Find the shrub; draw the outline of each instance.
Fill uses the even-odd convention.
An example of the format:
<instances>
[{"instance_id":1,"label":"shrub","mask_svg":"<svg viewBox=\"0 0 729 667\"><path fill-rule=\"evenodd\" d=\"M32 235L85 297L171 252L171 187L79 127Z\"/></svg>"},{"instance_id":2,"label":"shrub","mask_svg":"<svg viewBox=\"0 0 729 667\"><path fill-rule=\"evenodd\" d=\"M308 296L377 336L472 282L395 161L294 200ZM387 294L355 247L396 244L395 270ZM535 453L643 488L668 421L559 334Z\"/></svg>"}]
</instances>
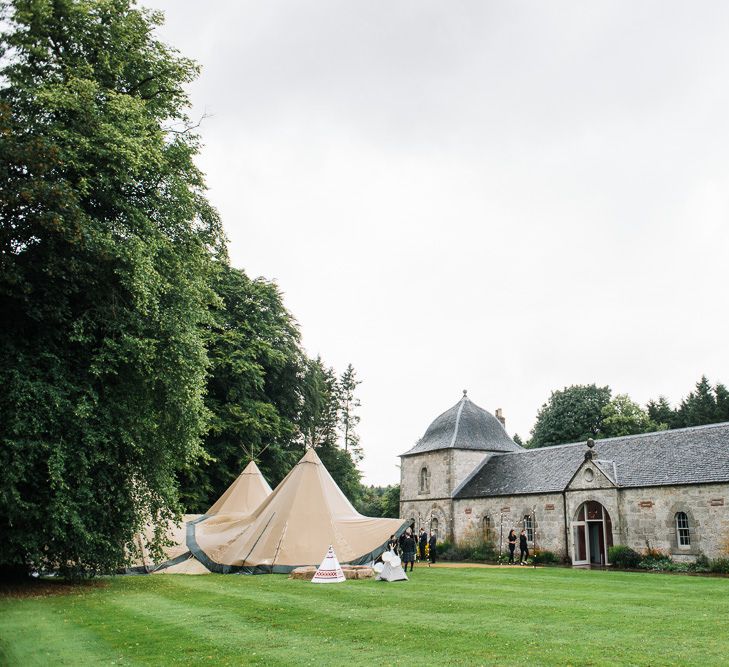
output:
<instances>
[{"instance_id":1,"label":"shrub","mask_svg":"<svg viewBox=\"0 0 729 667\"><path fill-rule=\"evenodd\" d=\"M609 562L615 567L631 569L638 567L641 562L641 555L629 547L624 545L616 545L609 548L608 553Z\"/></svg>"},{"instance_id":2,"label":"shrub","mask_svg":"<svg viewBox=\"0 0 729 667\"><path fill-rule=\"evenodd\" d=\"M725 574L729 574L729 558L719 558L712 561L709 567L710 572L714 573Z\"/></svg>"},{"instance_id":3,"label":"shrub","mask_svg":"<svg viewBox=\"0 0 729 667\"><path fill-rule=\"evenodd\" d=\"M532 562L535 565L547 565L556 564L560 562L559 557L554 553L550 551L546 550L536 550L533 555Z\"/></svg>"},{"instance_id":4,"label":"shrub","mask_svg":"<svg viewBox=\"0 0 729 667\"><path fill-rule=\"evenodd\" d=\"M498 555L493 544L488 542L481 542L453 543L445 541L438 546L438 555L441 560L448 561L475 561L496 562L498 559Z\"/></svg>"},{"instance_id":5,"label":"shrub","mask_svg":"<svg viewBox=\"0 0 729 667\"><path fill-rule=\"evenodd\" d=\"M708 558L701 552L697 557L694 563L690 563L690 571L695 572L709 572L711 564Z\"/></svg>"}]
</instances>

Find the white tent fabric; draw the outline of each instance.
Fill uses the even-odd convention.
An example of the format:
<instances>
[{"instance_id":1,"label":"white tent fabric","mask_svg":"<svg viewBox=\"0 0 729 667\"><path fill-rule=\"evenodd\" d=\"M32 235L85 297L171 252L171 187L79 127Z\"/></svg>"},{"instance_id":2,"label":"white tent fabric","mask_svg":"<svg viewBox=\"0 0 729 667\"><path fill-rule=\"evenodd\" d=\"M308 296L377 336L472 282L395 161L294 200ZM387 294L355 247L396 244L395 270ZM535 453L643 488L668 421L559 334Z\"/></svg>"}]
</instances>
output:
<instances>
[{"instance_id":1,"label":"white tent fabric","mask_svg":"<svg viewBox=\"0 0 729 667\"><path fill-rule=\"evenodd\" d=\"M330 545L324 558L311 581L313 583L338 583L347 581L335 554L332 546Z\"/></svg>"},{"instance_id":2,"label":"white tent fabric","mask_svg":"<svg viewBox=\"0 0 729 667\"><path fill-rule=\"evenodd\" d=\"M188 546L195 556L210 569L217 572L287 573L298 566L317 565L323 551L331 544L342 563L357 564L371 561L383 551L388 537L405 526L401 519L366 518L357 512L338 487L313 449L309 449L274 491L249 517L232 514L220 514L202 519L192 525L188 535Z\"/></svg>"},{"instance_id":3,"label":"white tent fabric","mask_svg":"<svg viewBox=\"0 0 729 667\"><path fill-rule=\"evenodd\" d=\"M391 551L383 554L383 565L375 578L377 580L381 580L390 582L394 581L409 580L402 567L401 559L393 552Z\"/></svg>"}]
</instances>

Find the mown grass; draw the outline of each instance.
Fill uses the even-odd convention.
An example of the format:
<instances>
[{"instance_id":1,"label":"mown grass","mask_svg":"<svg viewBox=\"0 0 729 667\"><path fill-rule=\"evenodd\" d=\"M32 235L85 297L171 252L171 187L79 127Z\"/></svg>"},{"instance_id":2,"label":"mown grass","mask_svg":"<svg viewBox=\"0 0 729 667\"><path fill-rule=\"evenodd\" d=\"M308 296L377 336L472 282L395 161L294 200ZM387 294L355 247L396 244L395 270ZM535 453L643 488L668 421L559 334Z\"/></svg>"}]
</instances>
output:
<instances>
[{"instance_id":1,"label":"mown grass","mask_svg":"<svg viewBox=\"0 0 729 667\"><path fill-rule=\"evenodd\" d=\"M729 662L729 579L561 569L419 569L408 582L390 584L365 580L319 586L278 576L146 576L113 578L106 587L83 587L73 594L24 599L0 598L0 663L12 665L173 665L177 664L254 665L416 665L476 665L507 664L556 665L717 665Z\"/></svg>"}]
</instances>

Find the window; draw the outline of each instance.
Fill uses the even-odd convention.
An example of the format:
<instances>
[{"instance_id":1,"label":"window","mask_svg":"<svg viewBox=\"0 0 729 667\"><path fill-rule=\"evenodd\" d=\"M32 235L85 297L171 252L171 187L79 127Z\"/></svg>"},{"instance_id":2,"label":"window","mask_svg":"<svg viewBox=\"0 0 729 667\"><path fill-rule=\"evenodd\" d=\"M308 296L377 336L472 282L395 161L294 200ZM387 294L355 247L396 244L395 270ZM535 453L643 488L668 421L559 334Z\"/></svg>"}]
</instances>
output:
<instances>
[{"instance_id":1,"label":"window","mask_svg":"<svg viewBox=\"0 0 729 667\"><path fill-rule=\"evenodd\" d=\"M534 539L532 515L524 515L523 526L526 532L527 540L533 542Z\"/></svg>"},{"instance_id":2,"label":"window","mask_svg":"<svg viewBox=\"0 0 729 667\"><path fill-rule=\"evenodd\" d=\"M483 538L485 542L490 542L493 540L493 536L491 522L491 518L488 516L484 516L482 521L483 527Z\"/></svg>"},{"instance_id":3,"label":"window","mask_svg":"<svg viewBox=\"0 0 729 667\"><path fill-rule=\"evenodd\" d=\"M686 512L678 512L675 516L678 547L687 547L691 545L690 536L690 531L688 518Z\"/></svg>"},{"instance_id":4,"label":"window","mask_svg":"<svg viewBox=\"0 0 729 667\"><path fill-rule=\"evenodd\" d=\"M426 494L430 492L429 487L430 478L430 474L427 467L423 467L420 472L419 485L419 493Z\"/></svg>"},{"instance_id":5,"label":"window","mask_svg":"<svg viewBox=\"0 0 729 667\"><path fill-rule=\"evenodd\" d=\"M434 517L431 519L430 526L431 532L437 533L438 527L438 519Z\"/></svg>"}]
</instances>

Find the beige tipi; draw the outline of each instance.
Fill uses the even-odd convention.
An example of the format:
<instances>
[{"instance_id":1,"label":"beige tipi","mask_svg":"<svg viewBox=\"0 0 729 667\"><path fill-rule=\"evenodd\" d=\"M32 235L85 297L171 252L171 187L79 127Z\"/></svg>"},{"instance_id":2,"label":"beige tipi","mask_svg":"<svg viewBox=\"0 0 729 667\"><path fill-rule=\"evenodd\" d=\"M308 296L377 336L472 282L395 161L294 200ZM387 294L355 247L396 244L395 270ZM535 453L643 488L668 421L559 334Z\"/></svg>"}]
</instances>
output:
<instances>
[{"instance_id":1,"label":"beige tipi","mask_svg":"<svg viewBox=\"0 0 729 667\"><path fill-rule=\"evenodd\" d=\"M152 562L143 546L143 540L139 540L143 556L141 561L134 570L158 573L171 573L200 574L209 572L188 550L186 539L189 526L211 515L222 514L238 518L248 516L271 494L271 489L256 464L252 460L242 472L204 515L184 515L181 524L169 522L166 536L171 545L165 548L165 559L159 565ZM150 534L146 538L151 537L152 528L148 527L145 532Z\"/></svg>"},{"instance_id":2,"label":"beige tipi","mask_svg":"<svg viewBox=\"0 0 729 667\"><path fill-rule=\"evenodd\" d=\"M366 518L357 512L336 484L313 449L309 449L269 497L248 517L218 514L190 525L187 544L194 555L214 572L287 573L299 566L318 565L322 552L332 545L342 563L359 564L373 560L384 550L388 537L405 526L401 519Z\"/></svg>"},{"instance_id":3,"label":"beige tipi","mask_svg":"<svg viewBox=\"0 0 729 667\"><path fill-rule=\"evenodd\" d=\"M216 502L207 510L206 515L227 514L250 514L271 494L272 490L255 463L251 461L243 471Z\"/></svg>"}]
</instances>

